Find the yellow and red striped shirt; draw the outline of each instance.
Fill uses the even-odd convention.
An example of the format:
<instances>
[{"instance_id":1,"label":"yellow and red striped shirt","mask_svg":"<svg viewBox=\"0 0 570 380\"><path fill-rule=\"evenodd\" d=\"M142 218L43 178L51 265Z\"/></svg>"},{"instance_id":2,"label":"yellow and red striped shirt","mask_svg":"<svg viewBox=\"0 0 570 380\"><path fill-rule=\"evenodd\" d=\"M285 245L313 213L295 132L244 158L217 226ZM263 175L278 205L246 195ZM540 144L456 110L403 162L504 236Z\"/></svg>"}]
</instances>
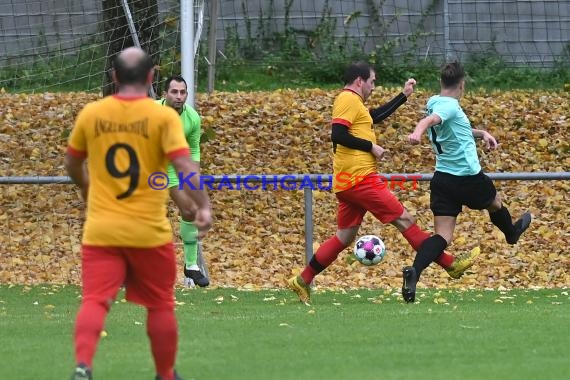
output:
<instances>
[{"instance_id":1,"label":"yellow and red striped shirt","mask_svg":"<svg viewBox=\"0 0 570 380\"><path fill-rule=\"evenodd\" d=\"M180 156L189 156L189 148L184 136L179 115L172 108L161 106L148 97L132 98L124 98L114 95L89 104L79 113L69 139L68 153L77 157L87 157L90 184L87 205L87 212L82 242L86 244L98 246L131 247L149 248L159 246L172 241L172 230L167 215L166 202L169 195L167 190L154 190L149 185L149 176L155 172L166 172L168 161Z\"/></svg>"},{"instance_id":2,"label":"yellow and red striped shirt","mask_svg":"<svg viewBox=\"0 0 570 380\"><path fill-rule=\"evenodd\" d=\"M344 89L336 98L333 105L332 116L332 124L341 124L347 127L350 134L356 137L370 141L376 145L376 136L373 127L373 120L368 109L364 105L363 100L358 94L350 90ZM364 176L377 171L377 162L372 153L346 147L341 145L337 145L333 161L333 192L347 190L355 185L355 181L360 181Z\"/></svg>"}]
</instances>

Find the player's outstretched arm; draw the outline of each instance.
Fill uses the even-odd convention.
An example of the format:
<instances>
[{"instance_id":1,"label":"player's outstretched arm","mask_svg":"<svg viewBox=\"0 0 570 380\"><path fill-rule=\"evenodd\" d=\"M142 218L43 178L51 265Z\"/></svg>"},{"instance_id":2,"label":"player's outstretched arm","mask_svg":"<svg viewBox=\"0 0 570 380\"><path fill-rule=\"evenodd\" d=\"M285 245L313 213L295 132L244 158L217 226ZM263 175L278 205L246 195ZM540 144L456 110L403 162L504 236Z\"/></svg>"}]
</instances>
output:
<instances>
[{"instance_id":1,"label":"player's outstretched arm","mask_svg":"<svg viewBox=\"0 0 570 380\"><path fill-rule=\"evenodd\" d=\"M406 102L408 97L413 93L416 82L413 78L407 80L401 93L388 102L377 108L370 110L370 114L373 120L374 124L378 123L382 121L388 117L399 107Z\"/></svg>"},{"instance_id":2,"label":"player's outstretched arm","mask_svg":"<svg viewBox=\"0 0 570 380\"><path fill-rule=\"evenodd\" d=\"M422 136L425 132L430 127L441 123L441 119L438 114L433 114L426 117L418 122L414 130L408 137L410 144L415 145L419 144Z\"/></svg>"}]
</instances>

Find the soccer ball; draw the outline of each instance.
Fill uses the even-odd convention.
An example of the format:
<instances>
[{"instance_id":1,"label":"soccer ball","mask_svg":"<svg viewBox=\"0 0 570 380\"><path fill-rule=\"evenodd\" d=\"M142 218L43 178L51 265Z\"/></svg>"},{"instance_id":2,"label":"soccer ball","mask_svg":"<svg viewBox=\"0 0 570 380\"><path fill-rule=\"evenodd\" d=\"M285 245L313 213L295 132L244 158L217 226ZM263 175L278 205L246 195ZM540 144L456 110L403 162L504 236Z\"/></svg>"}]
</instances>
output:
<instances>
[{"instance_id":1,"label":"soccer ball","mask_svg":"<svg viewBox=\"0 0 570 380\"><path fill-rule=\"evenodd\" d=\"M379 237L372 235L366 235L361 237L356 241L354 249L354 253L356 260L364 265L369 266L375 265L381 262L385 256L386 250L384 243Z\"/></svg>"}]
</instances>

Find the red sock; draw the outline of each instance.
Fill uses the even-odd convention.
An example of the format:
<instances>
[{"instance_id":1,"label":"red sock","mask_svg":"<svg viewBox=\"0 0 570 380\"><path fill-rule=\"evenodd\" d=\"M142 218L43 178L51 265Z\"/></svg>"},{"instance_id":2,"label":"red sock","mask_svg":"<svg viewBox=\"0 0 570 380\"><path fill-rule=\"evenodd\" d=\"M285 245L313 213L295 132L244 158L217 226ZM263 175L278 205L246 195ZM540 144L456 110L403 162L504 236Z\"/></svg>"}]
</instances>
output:
<instances>
[{"instance_id":1,"label":"red sock","mask_svg":"<svg viewBox=\"0 0 570 380\"><path fill-rule=\"evenodd\" d=\"M407 229L402 232L402 234L412 247L416 252L425 240L431 236L430 234L420 229L418 225L414 223L414 224Z\"/></svg>"},{"instance_id":2,"label":"red sock","mask_svg":"<svg viewBox=\"0 0 570 380\"><path fill-rule=\"evenodd\" d=\"M452 264L454 262L455 258L454 256L445 251L443 251L443 252L438 258L435 262L443 268L449 268Z\"/></svg>"},{"instance_id":3,"label":"red sock","mask_svg":"<svg viewBox=\"0 0 570 380\"><path fill-rule=\"evenodd\" d=\"M321 272L333 262L337 258L339 254L346 246L340 241L336 235L335 235L322 243L308 265L306 266L301 275L306 284L310 284L316 275Z\"/></svg>"},{"instance_id":4,"label":"red sock","mask_svg":"<svg viewBox=\"0 0 570 380\"><path fill-rule=\"evenodd\" d=\"M74 335L75 350L76 364L82 363L91 368L100 335L103 328L104 322L109 309L104 303L100 303L93 301L86 301L81 304L76 320Z\"/></svg>"},{"instance_id":5,"label":"red sock","mask_svg":"<svg viewBox=\"0 0 570 380\"><path fill-rule=\"evenodd\" d=\"M424 241L432 235L420 229L416 223L409 227L409 228L402 232L402 234L406 239L415 251L417 251ZM454 260L454 256L444 251L438 258L435 262L439 265L444 268L449 268L452 264Z\"/></svg>"},{"instance_id":6,"label":"red sock","mask_svg":"<svg viewBox=\"0 0 570 380\"><path fill-rule=\"evenodd\" d=\"M155 364L157 374L164 380L174 380L174 367L177 348L178 333L177 328L177 323L173 309L148 309L147 322L147 333L150 339L152 352Z\"/></svg>"}]
</instances>

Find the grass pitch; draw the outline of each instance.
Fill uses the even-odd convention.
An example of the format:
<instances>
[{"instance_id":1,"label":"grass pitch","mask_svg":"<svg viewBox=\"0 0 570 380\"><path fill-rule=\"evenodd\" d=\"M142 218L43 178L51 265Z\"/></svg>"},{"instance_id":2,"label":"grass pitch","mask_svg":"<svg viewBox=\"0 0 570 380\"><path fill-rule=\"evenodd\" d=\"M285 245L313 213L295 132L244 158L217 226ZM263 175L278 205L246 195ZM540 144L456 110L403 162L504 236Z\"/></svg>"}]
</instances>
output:
<instances>
[{"instance_id":1,"label":"grass pitch","mask_svg":"<svg viewBox=\"0 0 570 380\"><path fill-rule=\"evenodd\" d=\"M179 289L177 293L177 313L180 335L177 369L184 379L274 379L278 380L321 379L558 379L565 378L570 370L568 351L570 344L570 298L568 289L494 291L427 291L419 289L419 302L412 305L403 304L398 291L374 290L328 291L315 293L312 307L300 304L291 292L283 290L242 291L234 289ZM39 287L0 286L0 379L67 379L74 367L72 344L73 323L79 303L79 287L47 285ZM154 371L146 334L144 309L124 302L121 293L106 322L106 336L102 337L95 360L94 379L153 379Z\"/></svg>"}]
</instances>

